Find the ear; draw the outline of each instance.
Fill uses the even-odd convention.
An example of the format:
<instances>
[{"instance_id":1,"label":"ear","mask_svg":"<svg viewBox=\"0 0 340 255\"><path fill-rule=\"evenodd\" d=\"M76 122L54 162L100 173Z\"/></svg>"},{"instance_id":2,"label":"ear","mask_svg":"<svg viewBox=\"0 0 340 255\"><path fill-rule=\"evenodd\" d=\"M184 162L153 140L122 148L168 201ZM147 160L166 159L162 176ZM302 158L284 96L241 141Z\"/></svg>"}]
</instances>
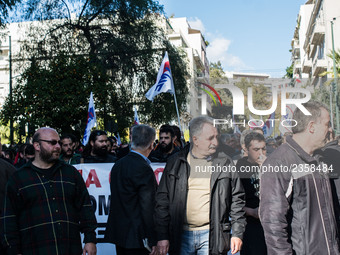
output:
<instances>
[{"instance_id":1,"label":"ear","mask_svg":"<svg viewBox=\"0 0 340 255\"><path fill-rule=\"evenodd\" d=\"M92 147L94 146L94 142L92 141L90 141L91 148Z\"/></svg>"},{"instance_id":2,"label":"ear","mask_svg":"<svg viewBox=\"0 0 340 255\"><path fill-rule=\"evenodd\" d=\"M33 143L33 144L35 151L40 151L40 144L37 142Z\"/></svg>"},{"instance_id":3,"label":"ear","mask_svg":"<svg viewBox=\"0 0 340 255\"><path fill-rule=\"evenodd\" d=\"M194 136L193 136L192 140L194 145L197 146L198 141L198 137Z\"/></svg>"},{"instance_id":4,"label":"ear","mask_svg":"<svg viewBox=\"0 0 340 255\"><path fill-rule=\"evenodd\" d=\"M314 134L316 130L315 129L315 122L314 121L310 121L307 126L307 129L309 133Z\"/></svg>"},{"instance_id":5,"label":"ear","mask_svg":"<svg viewBox=\"0 0 340 255\"><path fill-rule=\"evenodd\" d=\"M175 141L177 137L175 135L172 139L172 143L175 143Z\"/></svg>"}]
</instances>

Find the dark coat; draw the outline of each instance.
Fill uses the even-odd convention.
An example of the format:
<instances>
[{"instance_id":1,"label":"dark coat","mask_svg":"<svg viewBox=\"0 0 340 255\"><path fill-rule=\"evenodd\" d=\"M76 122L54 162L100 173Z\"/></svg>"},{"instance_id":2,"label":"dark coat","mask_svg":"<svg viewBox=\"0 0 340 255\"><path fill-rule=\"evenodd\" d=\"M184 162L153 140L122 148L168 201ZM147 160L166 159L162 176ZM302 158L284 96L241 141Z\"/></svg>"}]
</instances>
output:
<instances>
[{"instance_id":1,"label":"dark coat","mask_svg":"<svg viewBox=\"0 0 340 255\"><path fill-rule=\"evenodd\" d=\"M0 214L2 214L4 201L6 189L6 185L9 178L16 170L16 168L12 165L6 161L0 158L0 206L1 204L0 210Z\"/></svg>"},{"instance_id":2,"label":"dark coat","mask_svg":"<svg viewBox=\"0 0 340 255\"><path fill-rule=\"evenodd\" d=\"M180 254L181 234L183 230L184 218L186 210L188 179L190 174L190 166L186 159L189 152L189 146L186 147L168 160L162 176L160 184L157 191L156 200L155 220L158 240L169 240L170 244L169 251L170 254ZM211 191L210 200L210 222L209 245L209 254L226 254L230 248L230 233L232 228L232 236L242 238L246 223L245 214L243 210L245 204L243 187L236 173L226 171L222 172L212 172L210 184ZM213 165L217 166L227 166L233 164L231 159L223 153L219 153L213 160Z\"/></svg>"},{"instance_id":3,"label":"dark coat","mask_svg":"<svg viewBox=\"0 0 340 255\"><path fill-rule=\"evenodd\" d=\"M74 167L59 160L51 169L47 170L38 169L30 162L25 165L19 170L12 174L8 181L6 190L5 203L2 221L2 226L4 235L3 240L8 248L6 254L25 254L30 255L61 254L65 255L82 254L82 249L80 232L84 232L84 243L92 242L96 244L96 235L95 230L97 226L96 220L88 192L82 177Z\"/></svg>"},{"instance_id":4,"label":"dark coat","mask_svg":"<svg viewBox=\"0 0 340 255\"><path fill-rule=\"evenodd\" d=\"M332 170L329 174L330 179L330 183L332 191L333 202L336 219L338 228L339 231L340 229L340 145L338 145L338 140L336 140L326 144L323 148L320 149L315 152L316 156L319 156L321 161L327 164L330 169L332 169Z\"/></svg>"},{"instance_id":5,"label":"dark coat","mask_svg":"<svg viewBox=\"0 0 340 255\"><path fill-rule=\"evenodd\" d=\"M94 156L88 155L81 157L77 158L76 161L78 164L81 163L113 163L117 161L117 158L115 156L108 154L107 153L104 157L102 156Z\"/></svg>"},{"instance_id":6,"label":"dark coat","mask_svg":"<svg viewBox=\"0 0 340 255\"><path fill-rule=\"evenodd\" d=\"M264 230L267 247L269 255L273 254L278 255L290 255L294 254L301 255L307 254L312 255L326 254L331 255L339 254L338 245L338 239L336 223L332 201L332 197L326 164L319 168L319 163L316 158L309 155L290 137L287 137L287 143L282 145L269 156L262 166L262 170L260 190L260 210L259 208L260 219ZM276 167L279 171L263 172L270 167ZM286 169L282 169L283 165Z\"/></svg>"},{"instance_id":7,"label":"dark coat","mask_svg":"<svg viewBox=\"0 0 340 255\"><path fill-rule=\"evenodd\" d=\"M156 245L156 236L154 228L153 214L155 203L155 195L157 187L157 183L152 169L143 157L131 151L127 156L117 161L111 171L111 184L110 182L111 195L110 210L105 235L106 241L128 249L139 248L144 248L142 239L147 238L149 242L149 247Z\"/></svg>"}]
</instances>

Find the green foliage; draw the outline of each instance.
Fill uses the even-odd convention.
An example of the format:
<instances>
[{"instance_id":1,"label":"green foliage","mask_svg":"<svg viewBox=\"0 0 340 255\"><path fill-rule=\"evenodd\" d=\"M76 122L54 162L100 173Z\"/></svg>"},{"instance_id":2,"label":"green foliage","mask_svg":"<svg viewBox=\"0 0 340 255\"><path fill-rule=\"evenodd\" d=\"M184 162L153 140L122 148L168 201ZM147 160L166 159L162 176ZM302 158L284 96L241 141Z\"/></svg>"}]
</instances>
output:
<instances>
[{"instance_id":1,"label":"green foliage","mask_svg":"<svg viewBox=\"0 0 340 255\"><path fill-rule=\"evenodd\" d=\"M70 3L55 1L44 1L28 0L25 11L26 18L42 20L37 25L31 24L27 41L23 43L19 55L14 57L18 60L30 60L20 62L20 70L24 74L18 82L14 95L14 101L12 107L7 101L0 117L6 122L12 109L16 120L25 119L36 126L49 125L63 132L73 129L83 133L86 123L88 100L91 90L94 95L95 105L98 118L103 118L105 127L110 122L118 123L119 135L124 136L124 129L133 123L133 106L137 105L141 123L158 124L165 123L177 117L171 94L162 94L156 97L153 104L143 96L151 86L156 82L156 76L166 49L168 52L180 111L185 109L188 91L186 81L187 69L185 54L180 50L175 49L168 41L163 31L156 26L156 21L161 18L162 8L157 1L149 0L135 0L131 1L113 0L76 1L78 8L72 10ZM76 17L71 18L70 13L75 13Z\"/></svg>"},{"instance_id":2,"label":"green foliage","mask_svg":"<svg viewBox=\"0 0 340 255\"><path fill-rule=\"evenodd\" d=\"M216 63L211 62L210 65L209 71L210 73L210 78L221 79L226 77L222 65L220 61L219 61Z\"/></svg>"},{"instance_id":3,"label":"green foliage","mask_svg":"<svg viewBox=\"0 0 340 255\"><path fill-rule=\"evenodd\" d=\"M15 5L16 4L21 1L15 0L0 0L0 27L1 27L7 22L7 18L9 10L13 10L12 9Z\"/></svg>"},{"instance_id":4,"label":"green foliage","mask_svg":"<svg viewBox=\"0 0 340 255\"><path fill-rule=\"evenodd\" d=\"M293 65L294 67L293 63L288 67L286 69L286 73L285 77L289 78L293 78Z\"/></svg>"}]
</instances>

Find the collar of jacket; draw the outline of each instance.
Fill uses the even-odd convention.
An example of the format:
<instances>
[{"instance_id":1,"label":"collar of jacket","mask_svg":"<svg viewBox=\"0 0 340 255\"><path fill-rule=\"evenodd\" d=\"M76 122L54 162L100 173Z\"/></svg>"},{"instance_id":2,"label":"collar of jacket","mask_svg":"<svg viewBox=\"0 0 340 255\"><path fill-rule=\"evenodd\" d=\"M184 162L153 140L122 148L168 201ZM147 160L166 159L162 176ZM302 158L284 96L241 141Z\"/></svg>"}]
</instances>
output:
<instances>
[{"instance_id":1,"label":"collar of jacket","mask_svg":"<svg viewBox=\"0 0 340 255\"><path fill-rule=\"evenodd\" d=\"M323 151L324 151L329 148L333 148L339 146L338 144L338 140L333 140L335 141L328 142L325 146L320 149Z\"/></svg>"},{"instance_id":2,"label":"collar of jacket","mask_svg":"<svg viewBox=\"0 0 340 255\"><path fill-rule=\"evenodd\" d=\"M288 145L289 146L298 154L301 159L310 164L314 162L317 162L317 159L315 157L311 156L305 151L294 141L296 140L293 140L292 136L287 136L286 141Z\"/></svg>"},{"instance_id":3,"label":"collar of jacket","mask_svg":"<svg viewBox=\"0 0 340 255\"><path fill-rule=\"evenodd\" d=\"M223 152L218 152L212 155L212 161L213 165L217 165L222 166L226 165L228 162L233 165L233 163L232 159ZM183 161L189 165L187 159L187 157L190 151L190 144L188 144L177 154L179 159L180 160L176 162ZM212 175L212 179L213 183L218 179L222 172L223 171L218 171L220 172L214 172ZM178 168L178 166L174 168ZM189 172L188 175L189 177Z\"/></svg>"},{"instance_id":4,"label":"collar of jacket","mask_svg":"<svg viewBox=\"0 0 340 255\"><path fill-rule=\"evenodd\" d=\"M42 174L44 174L43 170L40 170L40 169L31 163L34 161L30 161L22 168L28 168L34 171L38 172ZM65 164L65 165L67 164L60 160L59 160L55 163L56 164L52 166L54 167L53 173L54 173L61 167Z\"/></svg>"}]
</instances>

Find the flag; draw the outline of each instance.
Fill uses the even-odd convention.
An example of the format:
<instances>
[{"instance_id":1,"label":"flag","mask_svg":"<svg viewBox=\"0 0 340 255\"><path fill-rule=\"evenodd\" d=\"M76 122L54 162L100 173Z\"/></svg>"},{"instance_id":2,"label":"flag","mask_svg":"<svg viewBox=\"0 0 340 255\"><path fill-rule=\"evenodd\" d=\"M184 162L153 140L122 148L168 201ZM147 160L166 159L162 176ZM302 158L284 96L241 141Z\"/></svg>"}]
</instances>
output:
<instances>
[{"instance_id":1,"label":"flag","mask_svg":"<svg viewBox=\"0 0 340 255\"><path fill-rule=\"evenodd\" d=\"M91 131L91 130L96 124L96 117L94 104L93 97L93 95L91 91L89 105L88 110L87 123L83 139L83 145L85 146L88 142Z\"/></svg>"},{"instance_id":2,"label":"flag","mask_svg":"<svg viewBox=\"0 0 340 255\"><path fill-rule=\"evenodd\" d=\"M264 137L268 137L271 136L274 130L274 124L275 114L275 110L268 118L268 120L267 120L262 128L263 129Z\"/></svg>"},{"instance_id":3,"label":"flag","mask_svg":"<svg viewBox=\"0 0 340 255\"><path fill-rule=\"evenodd\" d=\"M233 130L234 134L237 133L241 134L241 132L238 126L234 124L235 120L233 112L232 115L232 121L234 128L234 132Z\"/></svg>"},{"instance_id":4,"label":"flag","mask_svg":"<svg viewBox=\"0 0 340 255\"><path fill-rule=\"evenodd\" d=\"M153 101L154 97L159 94L162 93L170 93L174 94L174 86L171 72L169 60L167 51L166 53L165 51L165 55L158 73L156 82L149 90L145 95L148 100Z\"/></svg>"},{"instance_id":5,"label":"flag","mask_svg":"<svg viewBox=\"0 0 340 255\"><path fill-rule=\"evenodd\" d=\"M117 145L120 146L121 144L121 139L119 133L117 133Z\"/></svg>"},{"instance_id":6,"label":"flag","mask_svg":"<svg viewBox=\"0 0 340 255\"><path fill-rule=\"evenodd\" d=\"M140 124L137 112L136 108L134 108L134 123L135 125L139 125Z\"/></svg>"},{"instance_id":7,"label":"flag","mask_svg":"<svg viewBox=\"0 0 340 255\"><path fill-rule=\"evenodd\" d=\"M295 105L286 105L286 115L282 115L280 124L279 129L282 135L283 135L287 132L292 132L291 127L291 126L295 124L296 123L290 120L293 119L293 114L296 107ZM284 125L281 124L284 123Z\"/></svg>"},{"instance_id":8,"label":"flag","mask_svg":"<svg viewBox=\"0 0 340 255\"><path fill-rule=\"evenodd\" d=\"M263 127L263 123L264 124L262 120L262 116L261 115L261 120L257 119L254 119L249 113L249 126L251 130L255 128L256 127Z\"/></svg>"}]
</instances>

